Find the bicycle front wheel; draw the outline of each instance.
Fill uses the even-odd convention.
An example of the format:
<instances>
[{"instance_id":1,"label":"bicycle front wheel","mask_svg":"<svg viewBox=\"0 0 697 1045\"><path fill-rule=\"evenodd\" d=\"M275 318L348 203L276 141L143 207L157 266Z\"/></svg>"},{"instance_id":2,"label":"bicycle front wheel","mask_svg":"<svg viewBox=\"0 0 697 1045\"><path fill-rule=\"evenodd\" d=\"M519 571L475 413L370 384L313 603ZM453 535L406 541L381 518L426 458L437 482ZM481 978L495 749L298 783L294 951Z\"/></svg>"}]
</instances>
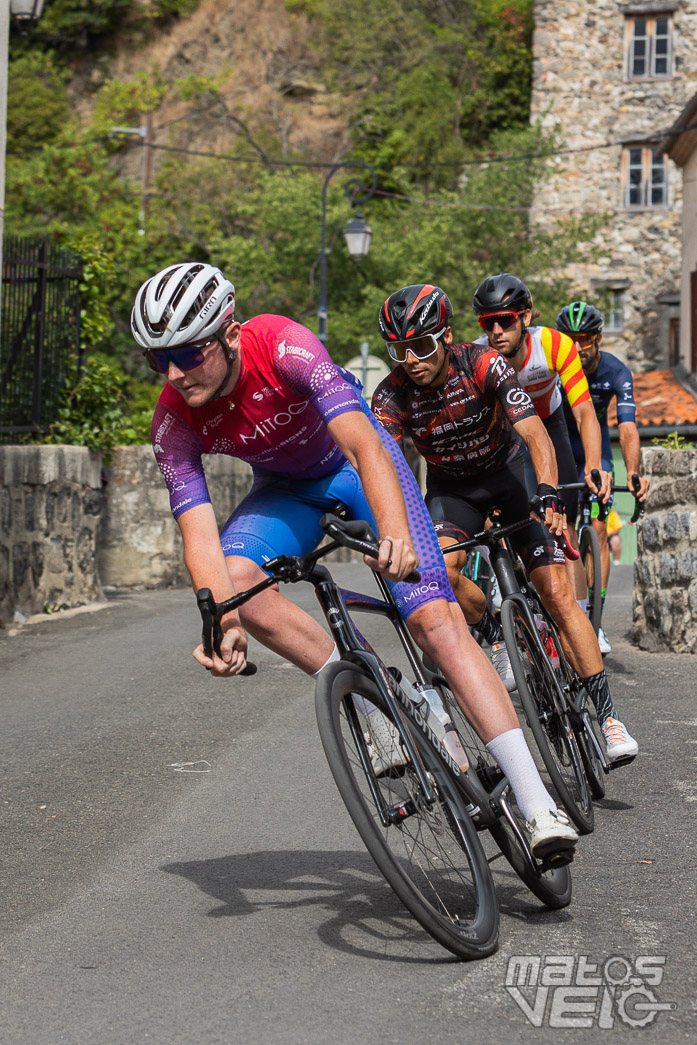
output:
<instances>
[{"instance_id":1,"label":"bicycle front wheel","mask_svg":"<svg viewBox=\"0 0 697 1045\"><path fill-rule=\"evenodd\" d=\"M515 600L504 600L501 621L506 645L525 716L553 786L568 815L581 833L589 833L593 830L594 816L592 801L580 751L566 711L564 694L559 688L554 670L540 641L534 621Z\"/></svg>"},{"instance_id":2,"label":"bicycle front wheel","mask_svg":"<svg viewBox=\"0 0 697 1045\"><path fill-rule=\"evenodd\" d=\"M370 734L370 720L360 716L364 698L385 713L386 708L379 690L361 671L343 661L330 665L319 677L316 688L316 711L320 737L334 778L347 809L367 849L390 886L422 927L447 950L465 960L484 958L497 948L499 914L491 873L476 830L449 773L432 747L415 731L414 735L437 798L433 805L427 802L413 765L409 760L399 771L377 777L371 764L367 738Z\"/></svg>"},{"instance_id":3,"label":"bicycle front wheel","mask_svg":"<svg viewBox=\"0 0 697 1045\"><path fill-rule=\"evenodd\" d=\"M593 526L589 524L583 527L579 542L580 555L586 577L588 596L588 614L597 637L601 621L602 603L601 556L599 538Z\"/></svg>"}]
</instances>

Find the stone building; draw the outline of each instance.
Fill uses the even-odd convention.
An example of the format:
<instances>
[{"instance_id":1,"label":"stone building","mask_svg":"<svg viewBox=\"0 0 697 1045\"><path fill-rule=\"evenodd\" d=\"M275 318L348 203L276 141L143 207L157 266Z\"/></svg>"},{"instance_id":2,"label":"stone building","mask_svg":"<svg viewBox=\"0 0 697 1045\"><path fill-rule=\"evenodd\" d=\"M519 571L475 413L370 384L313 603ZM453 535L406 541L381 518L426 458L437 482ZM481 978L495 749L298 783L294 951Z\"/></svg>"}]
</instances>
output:
<instances>
[{"instance_id":1,"label":"stone building","mask_svg":"<svg viewBox=\"0 0 697 1045\"><path fill-rule=\"evenodd\" d=\"M611 0L535 0L534 66L531 117L560 136L564 150L548 161L549 176L537 186L531 217L544 227L560 215L607 215L602 227L589 241L598 251L586 261L568 267L570 294L587 296L602 305L606 320L604 347L623 358L635 372L676 365L680 362L680 331L681 179L672 160L663 152L654 150L695 92L697 81L697 0L655 0L633 3Z\"/></svg>"}]
</instances>

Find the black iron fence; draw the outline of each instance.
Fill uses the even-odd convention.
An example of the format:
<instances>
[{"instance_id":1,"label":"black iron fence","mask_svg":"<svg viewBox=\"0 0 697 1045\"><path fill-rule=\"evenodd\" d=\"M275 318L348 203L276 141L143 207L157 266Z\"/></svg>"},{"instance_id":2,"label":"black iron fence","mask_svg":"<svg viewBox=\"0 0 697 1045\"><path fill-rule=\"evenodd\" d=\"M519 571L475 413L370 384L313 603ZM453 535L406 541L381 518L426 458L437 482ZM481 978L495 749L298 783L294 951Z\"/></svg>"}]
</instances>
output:
<instances>
[{"instance_id":1,"label":"black iron fence","mask_svg":"<svg viewBox=\"0 0 697 1045\"><path fill-rule=\"evenodd\" d=\"M60 391L64 379L67 361L72 357L80 367L80 310L79 287L81 272L80 259L68 250L51 243L30 241L7 235L3 243L2 299L0 305L0 443L8 443L25 433L39 433L46 430L58 415Z\"/></svg>"}]
</instances>

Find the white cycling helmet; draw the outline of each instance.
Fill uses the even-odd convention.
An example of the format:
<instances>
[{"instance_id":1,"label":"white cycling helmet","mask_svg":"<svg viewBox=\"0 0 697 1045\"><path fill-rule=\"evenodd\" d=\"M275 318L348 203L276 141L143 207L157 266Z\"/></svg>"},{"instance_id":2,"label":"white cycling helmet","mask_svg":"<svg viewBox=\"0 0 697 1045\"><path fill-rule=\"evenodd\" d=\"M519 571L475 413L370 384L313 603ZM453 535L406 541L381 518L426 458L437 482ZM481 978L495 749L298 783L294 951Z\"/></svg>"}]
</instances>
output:
<instances>
[{"instance_id":1,"label":"white cycling helmet","mask_svg":"<svg viewBox=\"0 0 697 1045\"><path fill-rule=\"evenodd\" d=\"M132 334L142 348L163 349L200 341L213 336L225 320L234 317L235 289L218 268L209 264L190 262L167 267L143 283L136 296L131 318Z\"/></svg>"}]
</instances>

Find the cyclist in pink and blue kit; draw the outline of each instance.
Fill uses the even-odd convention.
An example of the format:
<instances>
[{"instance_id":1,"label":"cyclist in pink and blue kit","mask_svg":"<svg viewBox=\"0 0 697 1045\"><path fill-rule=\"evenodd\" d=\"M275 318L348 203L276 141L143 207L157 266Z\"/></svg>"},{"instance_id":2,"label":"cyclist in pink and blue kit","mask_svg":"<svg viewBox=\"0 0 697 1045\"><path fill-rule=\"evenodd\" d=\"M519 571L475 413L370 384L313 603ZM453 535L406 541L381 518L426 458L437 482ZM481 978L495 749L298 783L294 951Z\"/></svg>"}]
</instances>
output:
<instances>
[{"instance_id":1,"label":"cyclist in pink and blue kit","mask_svg":"<svg viewBox=\"0 0 697 1045\"><path fill-rule=\"evenodd\" d=\"M145 282L136 295L131 328L151 367L168 378L153 417L152 438L156 459L169 489L171 508L182 533L185 560L195 590L209 588L218 603L264 579L263 564L278 554L303 555L315 548L323 536L318 520L342 501L354 517L368 520L379 536L379 557L365 560L389 581L398 608L419 645L441 667L460 705L508 775L525 819L543 822L531 815L543 808L552 814L530 839L537 856L573 846L577 836L544 787L528 751L509 698L495 669L470 635L451 589L437 538L414 477L397 446L372 415L354 378L332 362L320 340L304 326L279 315L260 315L241 325L234 318L234 287L217 268L196 262L170 266ZM273 587L223 618L222 657L207 657L199 645L193 655L213 675L229 678L245 668L248 633L314 677L339 655L330 635L311 617ZM203 454L226 454L248 462L253 469L253 487L219 533L201 461ZM422 580L414 586L404 580L418 566Z\"/></svg>"}]
</instances>

